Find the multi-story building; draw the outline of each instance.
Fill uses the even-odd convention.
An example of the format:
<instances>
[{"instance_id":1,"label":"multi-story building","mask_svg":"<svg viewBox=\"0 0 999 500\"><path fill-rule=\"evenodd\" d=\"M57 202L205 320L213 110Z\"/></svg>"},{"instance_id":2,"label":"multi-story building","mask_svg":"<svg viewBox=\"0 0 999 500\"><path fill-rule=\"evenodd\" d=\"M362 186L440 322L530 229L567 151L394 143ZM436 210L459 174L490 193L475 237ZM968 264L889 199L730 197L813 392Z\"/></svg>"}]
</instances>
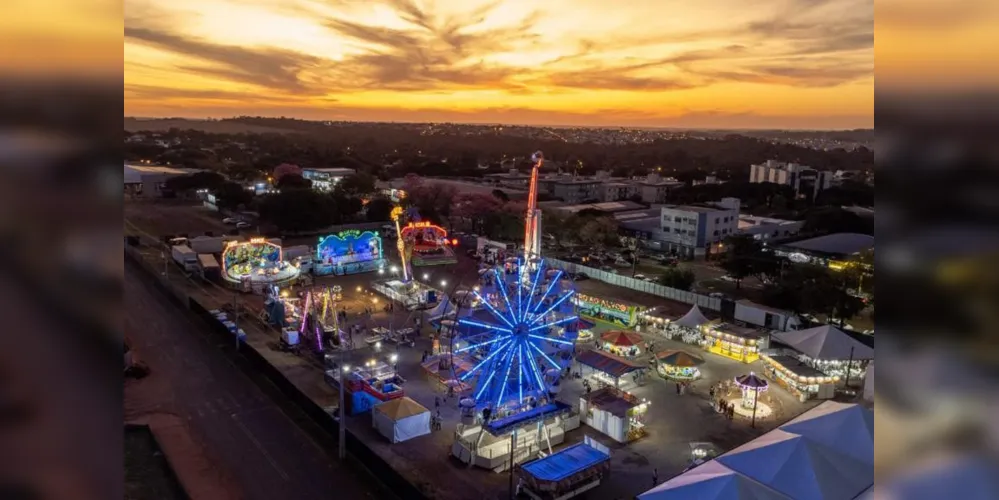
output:
<instances>
[{"instance_id":1,"label":"multi-story building","mask_svg":"<svg viewBox=\"0 0 999 500\"><path fill-rule=\"evenodd\" d=\"M553 196L569 203L580 203L586 201L603 201L603 181L592 179L570 179L556 181L553 186Z\"/></svg>"},{"instance_id":2,"label":"multi-story building","mask_svg":"<svg viewBox=\"0 0 999 500\"><path fill-rule=\"evenodd\" d=\"M650 204L662 204L668 202L670 194L673 190L684 186L684 183L671 178L663 179L657 174L653 173L648 175L645 180L637 183L638 192L641 196L642 202Z\"/></svg>"},{"instance_id":3,"label":"multi-story building","mask_svg":"<svg viewBox=\"0 0 999 500\"><path fill-rule=\"evenodd\" d=\"M342 179L355 173L354 169L342 168L308 168L302 170L302 177L311 181L314 189L326 192L331 191Z\"/></svg>"},{"instance_id":4,"label":"multi-story building","mask_svg":"<svg viewBox=\"0 0 999 500\"><path fill-rule=\"evenodd\" d=\"M769 160L764 163L751 166L750 183L772 183L790 186L794 191L796 196L814 198L821 190L828 189L832 184L833 172L819 171L811 167L794 163L786 163L773 160Z\"/></svg>"},{"instance_id":5,"label":"multi-story building","mask_svg":"<svg viewBox=\"0 0 999 500\"><path fill-rule=\"evenodd\" d=\"M603 190L602 200L606 202L628 200L637 195L641 192L640 186L632 183L622 182L607 182L602 184Z\"/></svg>"},{"instance_id":6,"label":"multi-story building","mask_svg":"<svg viewBox=\"0 0 999 500\"><path fill-rule=\"evenodd\" d=\"M702 257L709 253L713 253L712 248L725 239L738 231L739 210L740 206L739 200L734 198L725 198L720 203L691 205L668 205L661 208L660 228L661 250L687 257Z\"/></svg>"}]
</instances>

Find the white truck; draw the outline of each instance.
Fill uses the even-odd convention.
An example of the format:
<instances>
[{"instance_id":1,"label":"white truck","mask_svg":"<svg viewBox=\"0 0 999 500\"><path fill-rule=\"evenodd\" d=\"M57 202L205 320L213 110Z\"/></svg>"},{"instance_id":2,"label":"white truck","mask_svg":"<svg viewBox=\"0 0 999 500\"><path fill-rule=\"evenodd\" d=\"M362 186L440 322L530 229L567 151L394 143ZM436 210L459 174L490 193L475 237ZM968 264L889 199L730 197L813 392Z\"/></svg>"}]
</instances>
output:
<instances>
[{"instance_id":1,"label":"white truck","mask_svg":"<svg viewBox=\"0 0 999 500\"><path fill-rule=\"evenodd\" d=\"M198 271L199 265L198 254L188 246L184 245L176 245L172 247L171 255L174 261L181 267L188 271Z\"/></svg>"},{"instance_id":2,"label":"white truck","mask_svg":"<svg viewBox=\"0 0 999 500\"><path fill-rule=\"evenodd\" d=\"M208 281L216 282L221 281L221 268L215 256L211 254L198 254L199 268L202 278Z\"/></svg>"},{"instance_id":3,"label":"white truck","mask_svg":"<svg viewBox=\"0 0 999 500\"><path fill-rule=\"evenodd\" d=\"M221 254L227 243L234 238L233 237L219 236L215 237L211 236L198 236L190 239L189 244L190 248L199 254Z\"/></svg>"}]
</instances>

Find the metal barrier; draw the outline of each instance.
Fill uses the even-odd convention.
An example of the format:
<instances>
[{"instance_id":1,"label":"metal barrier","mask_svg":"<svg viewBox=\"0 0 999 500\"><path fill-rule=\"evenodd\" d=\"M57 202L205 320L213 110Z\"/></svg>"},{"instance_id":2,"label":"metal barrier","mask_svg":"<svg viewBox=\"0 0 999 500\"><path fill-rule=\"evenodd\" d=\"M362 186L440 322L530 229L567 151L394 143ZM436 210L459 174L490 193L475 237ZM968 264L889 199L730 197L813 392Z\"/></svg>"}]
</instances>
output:
<instances>
[{"instance_id":1,"label":"metal barrier","mask_svg":"<svg viewBox=\"0 0 999 500\"><path fill-rule=\"evenodd\" d=\"M552 266L573 273L583 272L591 278L610 284L653 295L675 301L698 306L702 308L714 311L721 311L721 299L698 294L661 285L630 277L604 271L579 264L559 260L552 258L545 259Z\"/></svg>"}]
</instances>

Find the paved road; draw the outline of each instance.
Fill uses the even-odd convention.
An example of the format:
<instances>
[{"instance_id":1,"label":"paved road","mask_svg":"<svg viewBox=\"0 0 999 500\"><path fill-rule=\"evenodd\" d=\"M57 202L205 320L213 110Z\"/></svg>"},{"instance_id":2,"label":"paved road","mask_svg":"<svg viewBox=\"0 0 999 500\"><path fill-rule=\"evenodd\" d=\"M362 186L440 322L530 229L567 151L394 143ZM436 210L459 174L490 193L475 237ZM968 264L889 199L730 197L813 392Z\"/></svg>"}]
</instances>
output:
<instances>
[{"instance_id":1,"label":"paved road","mask_svg":"<svg viewBox=\"0 0 999 500\"><path fill-rule=\"evenodd\" d=\"M173 411L188 422L220 467L226 470L243 489L241 498L268 500L280 498L311 499L349 498L354 499L376 498L372 487L362 482L354 470L342 467L327 451L322 449L284 413L208 339L196 331L206 327L195 322L183 311L150 285L130 266L126 266L125 279L126 314L125 329L138 353L154 370L154 375L169 378Z\"/></svg>"}]
</instances>

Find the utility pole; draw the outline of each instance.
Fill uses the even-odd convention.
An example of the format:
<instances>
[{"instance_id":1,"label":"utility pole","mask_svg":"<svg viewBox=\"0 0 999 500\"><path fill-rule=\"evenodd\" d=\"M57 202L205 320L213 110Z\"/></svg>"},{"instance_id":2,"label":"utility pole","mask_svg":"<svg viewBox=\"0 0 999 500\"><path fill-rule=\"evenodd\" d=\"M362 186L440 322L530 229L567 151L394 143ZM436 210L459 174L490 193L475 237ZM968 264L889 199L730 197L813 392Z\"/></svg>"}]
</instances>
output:
<instances>
[{"instance_id":1,"label":"utility pole","mask_svg":"<svg viewBox=\"0 0 999 500\"><path fill-rule=\"evenodd\" d=\"M514 476L515 454L515 449L517 438L517 431L516 427L511 435L510 453L511 457L510 459L509 486L510 496L511 500L516 497L516 493L514 485Z\"/></svg>"},{"instance_id":2,"label":"utility pole","mask_svg":"<svg viewBox=\"0 0 999 500\"><path fill-rule=\"evenodd\" d=\"M848 389L851 375L850 373L852 365L854 353L854 347L851 348L849 359L846 367L846 371L844 387Z\"/></svg>"},{"instance_id":3,"label":"utility pole","mask_svg":"<svg viewBox=\"0 0 999 500\"><path fill-rule=\"evenodd\" d=\"M753 412L751 423L751 427L755 429L755 424L757 411L758 403L760 397L760 393L758 389L754 388L753 390L755 395L754 399Z\"/></svg>"},{"instance_id":4,"label":"utility pole","mask_svg":"<svg viewBox=\"0 0 999 500\"><path fill-rule=\"evenodd\" d=\"M344 340L340 335L339 321L337 308L338 300L333 300L333 317L334 333L337 337L339 350L339 360L337 368L338 374L338 398L339 402L338 413L338 457L342 462L345 458L345 429L346 425L345 412L345 392L344 375L348 368L343 364L345 348ZM334 287L334 298L340 297L340 293Z\"/></svg>"}]
</instances>

